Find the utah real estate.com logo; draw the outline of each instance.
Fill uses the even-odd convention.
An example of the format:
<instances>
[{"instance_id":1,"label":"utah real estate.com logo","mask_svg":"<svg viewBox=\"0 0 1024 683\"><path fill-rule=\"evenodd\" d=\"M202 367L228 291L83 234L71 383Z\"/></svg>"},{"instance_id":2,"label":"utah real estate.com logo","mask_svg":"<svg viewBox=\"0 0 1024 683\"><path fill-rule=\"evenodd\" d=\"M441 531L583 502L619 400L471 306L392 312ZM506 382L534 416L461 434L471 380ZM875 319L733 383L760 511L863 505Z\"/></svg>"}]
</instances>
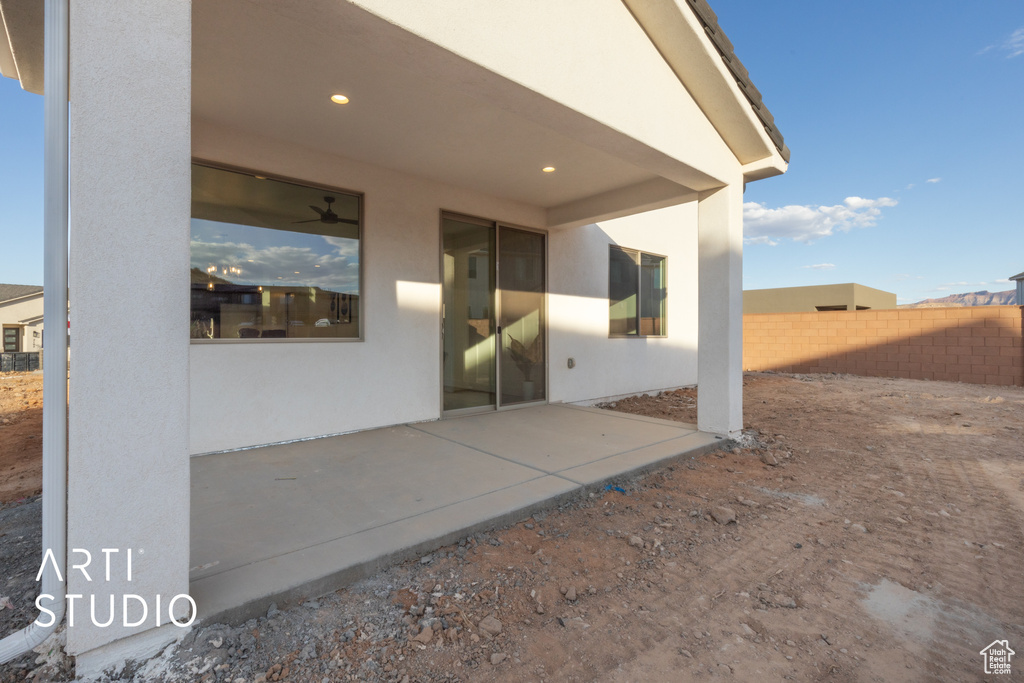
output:
<instances>
[{"instance_id":1,"label":"utah real estate.com logo","mask_svg":"<svg viewBox=\"0 0 1024 683\"><path fill-rule=\"evenodd\" d=\"M984 673L990 675L1007 674L1011 674L1011 664L1010 659L1016 653L1008 646L1008 640L995 640L979 652L984 658Z\"/></svg>"}]
</instances>

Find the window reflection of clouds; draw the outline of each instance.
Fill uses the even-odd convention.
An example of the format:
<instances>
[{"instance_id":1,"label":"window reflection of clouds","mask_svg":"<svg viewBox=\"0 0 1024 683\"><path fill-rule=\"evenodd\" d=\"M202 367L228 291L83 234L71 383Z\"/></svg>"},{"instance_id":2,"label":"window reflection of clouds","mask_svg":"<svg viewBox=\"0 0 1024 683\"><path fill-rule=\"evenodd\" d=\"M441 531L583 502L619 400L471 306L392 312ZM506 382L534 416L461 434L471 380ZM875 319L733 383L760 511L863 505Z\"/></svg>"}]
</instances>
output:
<instances>
[{"instance_id":1,"label":"window reflection of clouds","mask_svg":"<svg viewBox=\"0 0 1024 683\"><path fill-rule=\"evenodd\" d=\"M234 224L221 223L199 219L192 219L191 267L205 272L210 266L242 268L242 275L218 271L216 275L237 284L264 285L269 284L314 287L340 292L357 293L359 281L358 272L359 242L354 239L277 230Z\"/></svg>"}]
</instances>

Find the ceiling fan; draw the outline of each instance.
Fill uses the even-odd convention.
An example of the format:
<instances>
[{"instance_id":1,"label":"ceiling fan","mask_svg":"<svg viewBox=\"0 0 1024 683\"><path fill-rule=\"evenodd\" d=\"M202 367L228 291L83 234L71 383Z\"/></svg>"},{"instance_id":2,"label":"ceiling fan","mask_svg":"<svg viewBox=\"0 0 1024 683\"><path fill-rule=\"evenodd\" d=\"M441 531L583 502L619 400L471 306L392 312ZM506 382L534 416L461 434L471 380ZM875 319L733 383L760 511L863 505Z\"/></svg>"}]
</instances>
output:
<instances>
[{"instance_id":1,"label":"ceiling fan","mask_svg":"<svg viewBox=\"0 0 1024 683\"><path fill-rule=\"evenodd\" d=\"M349 224L358 225L358 220L339 217L331 208L331 204L335 201L335 197L325 195L324 200L327 205L326 211L316 206L309 205L309 208L319 214L319 218L293 222L293 224L301 223L318 222L329 224L345 223Z\"/></svg>"}]
</instances>

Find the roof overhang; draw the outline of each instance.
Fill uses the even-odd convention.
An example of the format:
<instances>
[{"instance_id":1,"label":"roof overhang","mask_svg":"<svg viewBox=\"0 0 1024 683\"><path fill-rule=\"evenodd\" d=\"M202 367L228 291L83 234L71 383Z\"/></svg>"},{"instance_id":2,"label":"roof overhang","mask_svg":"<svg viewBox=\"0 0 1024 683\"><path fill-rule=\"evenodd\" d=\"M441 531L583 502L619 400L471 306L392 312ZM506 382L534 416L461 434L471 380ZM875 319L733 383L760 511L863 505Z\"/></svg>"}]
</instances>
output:
<instances>
[{"instance_id":1,"label":"roof overhang","mask_svg":"<svg viewBox=\"0 0 1024 683\"><path fill-rule=\"evenodd\" d=\"M23 89L38 94L43 94L43 53L44 3L40 0L0 0L0 16L4 33L0 35L0 75L20 80Z\"/></svg>"},{"instance_id":2,"label":"roof overhang","mask_svg":"<svg viewBox=\"0 0 1024 683\"><path fill-rule=\"evenodd\" d=\"M733 46L717 24L717 19L705 0L623 0L666 60L743 166L744 178L747 182L782 174L787 170L790 153L758 91L750 81L748 72L733 52Z\"/></svg>"},{"instance_id":3,"label":"roof overhang","mask_svg":"<svg viewBox=\"0 0 1024 683\"><path fill-rule=\"evenodd\" d=\"M564 227L690 201L700 191L721 187L726 181L664 152L464 58L350 2L282 0L271 4L249 0L194 0L192 30L192 92L193 126L225 127L546 209L548 227ZM707 30L702 18L680 0L624 0L627 8L739 162L745 182L783 173L787 164ZM0 70L34 92L42 92L42 3L35 0L0 0L9 41L0 39ZM345 92L353 99L343 109L329 102L333 92ZM547 164L558 168L554 175L539 172Z\"/></svg>"}]
</instances>

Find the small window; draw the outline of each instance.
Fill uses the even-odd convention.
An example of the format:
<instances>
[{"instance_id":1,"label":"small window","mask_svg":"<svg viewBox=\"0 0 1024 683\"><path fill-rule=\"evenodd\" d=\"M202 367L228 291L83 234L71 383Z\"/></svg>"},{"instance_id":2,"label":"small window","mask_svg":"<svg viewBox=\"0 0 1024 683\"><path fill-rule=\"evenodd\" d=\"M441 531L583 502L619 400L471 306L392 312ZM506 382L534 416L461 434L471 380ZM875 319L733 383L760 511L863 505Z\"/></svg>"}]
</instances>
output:
<instances>
[{"instance_id":1,"label":"small window","mask_svg":"<svg viewBox=\"0 0 1024 683\"><path fill-rule=\"evenodd\" d=\"M360 243L361 196L193 164L192 179L191 269L191 339L235 339L240 340L361 338Z\"/></svg>"},{"instance_id":2,"label":"small window","mask_svg":"<svg viewBox=\"0 0 1024 683\"><path fill-rule=\"evenodd\" d=\"M614 336L666 336L666 257L614 246L610 246L609 267L609 335Z\"/></svg>"}]
</instances>

